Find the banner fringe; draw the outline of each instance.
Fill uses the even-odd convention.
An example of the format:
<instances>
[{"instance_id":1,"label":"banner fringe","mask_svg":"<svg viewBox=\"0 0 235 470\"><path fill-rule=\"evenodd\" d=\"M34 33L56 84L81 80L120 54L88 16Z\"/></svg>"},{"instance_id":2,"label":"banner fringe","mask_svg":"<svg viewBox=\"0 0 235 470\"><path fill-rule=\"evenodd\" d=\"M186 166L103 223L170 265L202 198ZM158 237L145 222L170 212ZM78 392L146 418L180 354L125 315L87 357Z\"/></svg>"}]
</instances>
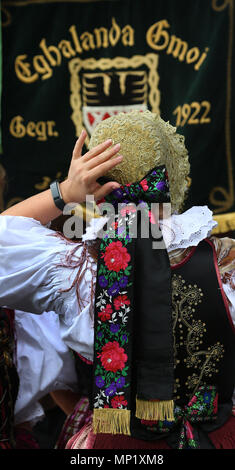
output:
<instances>
[{"instance_id":1,"label":"banner fringe","mask_svg":"<svg viewBox=\"0 0 235 470\"><path fill-rule=\"evenodd\" d=\"M162 401L155 401L143 400L136 398L136 417L140 419L157 421L158 420L164 421L165 420L170 421L174 421L174 400Z\"/></svg>"},{"instance_id":2,"label":"banner fringe","mask_svg":"<svg viewBox=\"0 0 235 470\"><path fill-rule=\"evenodd\" d=\"M119 434L130 435L130 410L122 409L94 409L93 418L93 432L96 434L100 433Z\"/></svg>"}]
</instances>

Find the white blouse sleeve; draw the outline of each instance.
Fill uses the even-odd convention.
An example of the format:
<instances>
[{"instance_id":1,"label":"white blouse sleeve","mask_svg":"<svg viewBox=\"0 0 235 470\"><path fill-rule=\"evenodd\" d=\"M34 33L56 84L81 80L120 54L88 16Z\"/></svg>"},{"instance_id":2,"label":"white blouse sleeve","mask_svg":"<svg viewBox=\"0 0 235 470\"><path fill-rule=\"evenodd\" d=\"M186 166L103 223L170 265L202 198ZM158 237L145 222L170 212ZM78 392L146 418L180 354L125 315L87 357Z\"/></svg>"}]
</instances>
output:
<instances>
[{"instance_id":1,"label":"white blouse sleeve","mask_svg":"<svg viewBox=\"0 0 235 470\"><path fill-rule=\"evenodd\" d=\"M79 283L85 287L88 304L91 297L92 272L96 271L96 264L88 253L84 263L75 263L82 257L84 245L74 243L57 236L56 233L44 226L39 222L31 218L10 216L0 216L0 305L19 310L40 314L47 311L53 311L66 317L69 322L69 315L75 316L81 311L76 295L76 283L70 288L78 274L84 271L83 281ZM65 267L66 261L69 257L74 267Z\"/></svg>"},{"instance_id":2,"label":"white blouse sleeve","mask_svg":"<svg viewBox=\"0 0 235 470\"><path fill-rule=\"evenodd\" d=\"M58 390L68 389L76 392L78 379L76 373L74 360L68 348L61 339L59 316L52 312L47 312L40 315L35 315L16 310L15 313L15 328L17 344L16 351L16 365L20 380L19 389L15 406L15 424L19 424L25 421L30 421L33 426L44 417L44 412L39 400L47 394L53 391Z\"/></svg>"}]
</instances>

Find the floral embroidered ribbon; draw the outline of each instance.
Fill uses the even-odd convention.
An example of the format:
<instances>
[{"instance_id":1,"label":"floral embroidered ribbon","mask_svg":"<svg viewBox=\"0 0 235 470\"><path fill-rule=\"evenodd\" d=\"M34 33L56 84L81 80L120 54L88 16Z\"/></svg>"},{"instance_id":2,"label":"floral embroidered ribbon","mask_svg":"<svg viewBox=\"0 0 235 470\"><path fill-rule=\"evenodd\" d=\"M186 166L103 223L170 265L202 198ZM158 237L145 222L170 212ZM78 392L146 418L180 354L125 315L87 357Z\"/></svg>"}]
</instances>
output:
<instances>
[{"instance_id":1,"label":"floral embroidered ribbon","mask_svg":"<svg viewBox=\"0 0 235 470\"><path fill-rule=\"evenodd\" d=\"M200 448L200 445L196 435L194 425L197 424L202 424L206 422L215 420L217 418L218 402L218 394L215 386L201 386L186 406L183 407L175 406L174 413L175 419L175 423L169 422L167 420L163 421L152 421L142 420L141 423L146 426L149 431L160 433L166 433L171 431L177 425L181 422L181 427L178 448L181 449L195 449Z\"/></svg>"},{"instance_id":2,"label":"floral embroidered ribbon","mask_svg":"<svg viewBox=\"0 0 235 470\"><path fill-rule=\"evenodd\" d=\"M134 336L133 331L136 312L134 288L136 268L135 262L140 245L136 247L130 234L130 228L136 217L136 208L129 202L137 204L145 202L147 220L153 221L150 211L150 202L156 203L169 202L169 189L167 172L165 166L154 168L141 182L124 185L106 197L106 202L111 202L116 210L119 203L123 204L117 218L113 223L101 241L97 271L95 310L94 371L93 408L94 406L93 425L94 433L121 433L130 435L130 418L133 407L131 390L133 383L133 348ZM140 380L136 382L142 384L136 389L139 396L137 400L136 414L138 418L168 419L173 421L173 349L168 337L171 332L171 311L169 305L164 305L162 318L160 310L156 316L156 299L153 299L153 308L147 308L146 312L142 310L148 324L148 330L155 329L161 337L159 341L153 334L153 358L147 349L146 356L138 359ZM154 258L152 251L158 252L158 260L164 258L164 262L157 263L146 277L155 275L152 271L157 272L159 263L163 272L170 271L168 255L165 250L152 250L148 239L148 248L150 259ZM170 278L159 273L158 278L163 278L164 287L160 286L160 292L169 304L170 292ZM154 349L161 341L160 362L156 365L154 361L159 357L159 352ZM145 336L142 349L143 356L148 340ZM145 372L147 368L147 390L145 390ZM150 286L150 292L156 291L155 284ZM139 276L141 276L142 265L139 267ZM164 337L164 329L163 324L165 324L166 335ZM153 281L149 277L149 285Z\"/></svg>"}]
</instances>

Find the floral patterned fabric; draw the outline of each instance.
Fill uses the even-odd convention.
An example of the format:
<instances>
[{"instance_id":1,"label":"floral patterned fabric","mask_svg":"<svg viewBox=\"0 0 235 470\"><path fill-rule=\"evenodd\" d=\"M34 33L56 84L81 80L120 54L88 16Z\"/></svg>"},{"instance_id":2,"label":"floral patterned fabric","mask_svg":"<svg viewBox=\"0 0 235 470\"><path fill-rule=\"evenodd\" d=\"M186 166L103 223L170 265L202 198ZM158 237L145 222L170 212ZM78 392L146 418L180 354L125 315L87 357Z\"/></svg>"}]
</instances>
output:
<instances>
[{"instance_id":1,"label":"floral patterned fabric","mask_svg":"<svg viewBox=\"0 0 235 470\"><path fill-rule=\"evenodd\" d=\"M101 242L97 276L95 337L95 381L94 408L125 409L129 408L130 390L130 364L129 360L131 355L130 337L132 329L132 313L131 306L132 302L133 268L132 238L130 236L130 227L136 215L135 206L127 204L131 202L137 204L145 202L146 215L151 221L150 202L169 202L169 194L168 177L165 167L159 167L150 172L140 183L128 184L117 189L106 198L107 203L111 201L116 210L119 203L123 203L119 216L119 221L114 221ZM125 226L126 230L121 229Z\"/></svg>"},{"instance_id":2,"label":"floral patterned fabric","mask_svg":"<svg viewBox=\"0 0 235 470\"><path fill-rule=\"evenodd\" d=\"M198 424L216 420L218 407L218 395L214 386L201 386L185 407L175 406L174 410L175 422L161 421L146 421L142 420L142 424L146 426L149 431L161 433L167 433L180 423L181 423L180 437L178 445L178 449L185 449L200 448L200 445L195 434L194 424Z\"/></svg>"}]
</instances>

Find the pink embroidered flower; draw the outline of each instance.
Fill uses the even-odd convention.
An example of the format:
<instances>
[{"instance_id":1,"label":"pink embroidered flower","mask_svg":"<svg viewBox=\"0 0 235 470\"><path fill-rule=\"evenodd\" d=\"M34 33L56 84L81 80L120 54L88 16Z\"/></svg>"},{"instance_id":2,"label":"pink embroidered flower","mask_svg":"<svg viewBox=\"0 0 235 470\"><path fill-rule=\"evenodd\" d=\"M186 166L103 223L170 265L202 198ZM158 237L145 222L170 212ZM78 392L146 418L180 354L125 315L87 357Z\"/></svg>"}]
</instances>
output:
<instances>
[{"instance_id":1,"label":"pink embroidered flower","mask_svg":"<svg viewBox=\"0 0 235 470\"><path fill-rule=\"evenodd\" d=\"M148 188L147 180L145 179L143 179L140 183L140 184L142 187L144 191L148 190L149 186Z\"/></svg>"},{"instance_id":2,"label":"pink embroidered flower","mask_svg":"<svg viewBox=\"0 0 235 470\"><path fill-rule=\"evenodd\" d=\"M136 207L130 204L127 205L120 210L121 216L124 217L128 214L133 213L137 212L136 211Z\"/></svg>"},{"instance_id":3,"label":"pink embroidered flower","mask_svg":"<svg viewBox=\"0 0 235 470\"><path fill-rule=\"evenodd\" d=\"M130 262L130 256L126 249L127 248L122 245L121 241L116 241L118 242L113 242L109 244L106 248L104 255L103 255L105 263L108 269L112 271L118 272L122 269L125 269L128 265L129 260Z\"/></svg>"},{"instance_id":4,"label":"pink embroidered flower","mask_svg":"<svg viewBox=\"0 0 235 470\"><path fill-rule=\"evenodd\" d=\"M118 295L114 300L114 302L115 310L119 310L120 308L130 304L130 300L127 297L127 295Z\"/></svg>"},{"instance_id":5,"label":"pink embroidered flower","mask_svg":"<svg viewBox=\"0 0 235 470\"><path fill-rule=\"evenodd\" d=\"M109 371L116 372L123 369L127 360L127 356L125 353L124 349L120 347L118 341L113 341L115 342L110 342L106 343L102 348L102 352L96 356L101 359L101 362L104 368Z\"/></svg>"},{"instance_id":6,"label":"pink embroidered flower","mask_svg":"<svg viewBox=\"0 0 235 470\"><path fill-rule=\"evenodd\" d=\"M188 407L190 407L194 404L192 403L196 403L197 399L197 396L196 398L195 394L188 404Z\"/></svg>"},{"instance_id":7,"label":"pink embroidered flower","mask_svg":"<svg viewBox=\"0 0 235 470\"><path fill-rule=\"evenodd\" d=\"M110 320L111 316L111 315L113 312L113 310L111 304L108 304L103 310L98 313L98 317L104 322L105 321Z\"/></svg>"},{"instance_id":8,"label":"pink embroidered flower","mask_svg":"<svg viewBox=\"0 0 235 470\"><path fill-rule=\"evenodd\" d=\"M149 219L151 224L156 224L156 220L154 215L152 211L149 211L148 216L149 214Z\"/></svg>"},{"instance_id":9,"label":"pink embroidered flower","mask_svg":"<svg viewBox=\"0 0 235 470\"><path fill-rule=\"evenodd\" d=\"M127 401L123 398L126 398L122 395L116 395L116 396L112 398L111 403L112 408L122 408L122 406L127 406Z\"/></svg>"}]
</instances>

